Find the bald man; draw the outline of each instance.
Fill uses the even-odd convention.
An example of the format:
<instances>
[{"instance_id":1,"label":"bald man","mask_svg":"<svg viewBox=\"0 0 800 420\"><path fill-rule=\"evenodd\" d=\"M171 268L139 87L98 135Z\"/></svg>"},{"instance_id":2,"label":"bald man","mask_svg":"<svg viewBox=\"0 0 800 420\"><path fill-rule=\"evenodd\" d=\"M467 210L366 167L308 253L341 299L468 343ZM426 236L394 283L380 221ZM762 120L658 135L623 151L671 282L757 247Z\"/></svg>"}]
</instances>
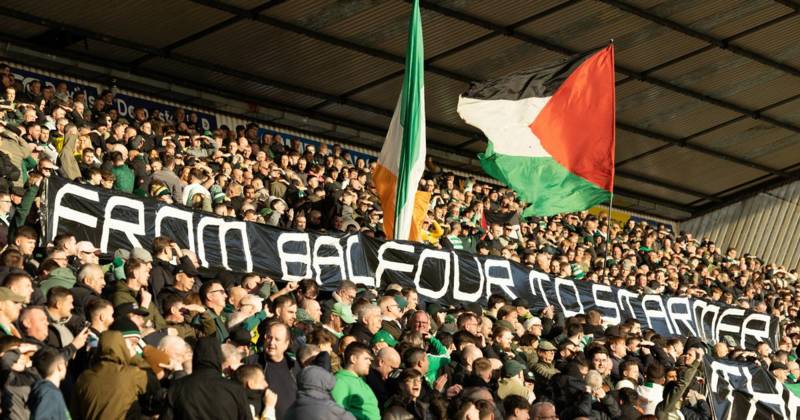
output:
<instances>
[{"instance_id":1,"label":"bald man","mask_svg":"<svg viewBox=\"0 0 800 420\"><path fill-rule=\"evenodd\" d=\"M369 373L366 377L365 380L372 390L378 400L379 407L383 407L385 402L390 398L388 383L391 372L400 368L401 362L401 358L398 352L392 347L385 347L378 352Z\"/></svg>"},{"instance_id":2,"label":"bald man","mask_svg":"<svg viewBox=\"0 0 800 420\"><path fill-rule=\"evenodd\" d=\"M549 402L537 402L531 409L531 420L549 420L557 418L555 406Z\"/></svg>"}]
</instances>

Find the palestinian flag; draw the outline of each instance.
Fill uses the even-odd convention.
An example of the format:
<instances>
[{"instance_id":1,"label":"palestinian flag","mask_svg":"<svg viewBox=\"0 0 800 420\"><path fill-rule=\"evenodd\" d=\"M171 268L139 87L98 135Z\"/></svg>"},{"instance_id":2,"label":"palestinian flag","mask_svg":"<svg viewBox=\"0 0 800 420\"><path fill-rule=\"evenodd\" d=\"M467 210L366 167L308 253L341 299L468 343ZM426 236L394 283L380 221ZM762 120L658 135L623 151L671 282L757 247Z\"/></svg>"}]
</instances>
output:
<instances>
[{"instance_id":1,"label":"palestinian flag","mask_svg":"<svg viewBox=\"0 0 800 420\"><path fill-rule=\"evenodd\" d=\"M546 216L565 212L580 211L611 200L613 188L615 140L615 85L613 44L608 47L572 57L564 61L509 75L499 79L472 84L469 90L459 98L458 111L465 122L482 130L488 139L487 150L478 157L485 172L515 190L520 198L530 204L524 211L523 216Z\"/></svg>"},{"instance_id":2,"label":"palestinian flag","mask_svg":"<svg viewBox=\"0 0 800 420\"><path fill-rule=\"evenodd\" d=\"M373 177L375 185L384 213L383 226L388 239L419 240L421 224L427 214L430 194L416 191L425 168L426 146L426 131L424 97L424 60L422 30L419 3L415 0L412 5L404 74L402 88Z\"/></svg>"}]
</instances>

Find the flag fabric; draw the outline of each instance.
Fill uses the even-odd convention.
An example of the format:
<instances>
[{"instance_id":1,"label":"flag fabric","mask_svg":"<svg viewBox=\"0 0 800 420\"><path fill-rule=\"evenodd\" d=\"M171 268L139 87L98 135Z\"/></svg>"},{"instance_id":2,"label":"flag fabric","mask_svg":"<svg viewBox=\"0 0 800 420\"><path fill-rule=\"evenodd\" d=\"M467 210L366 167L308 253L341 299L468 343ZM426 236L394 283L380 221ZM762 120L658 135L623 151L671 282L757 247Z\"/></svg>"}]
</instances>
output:
<instances>
[{"instance_id":1,"label":"flag fabric","mask_svg":"<svg viewBox=\"0 0 800 420\"><path fill-rule=\"evenodd\" d=\"M487 150L478 157L485 172L515 190L520 198L529 204L522 216L547 216L559 213L583 210L610 200L613 190L615 139L615 85L613 44L604 48L572 57L564 61L513 74L494 80L472 84L469 90L459 97L458 112L464 121L482 130L488 139Z\"/></svg>"},{"instance_id":2,"label":"flag fabric","mask_svg":"<svg viewBox=\"0 0 800 420\"><path fill-rule=\"evenodd\" d=\"M424 63L423 44L419 0L415 0L412 5L404 74L401 94L398 100L373 178L384 213L383 225L388 239L406 240L417 234L411 219L423 220L428 208L416 204L418 185L425 168L426 147L424 93ZM415 208L423 212L415 216ZM421 195L418 200L425 200L425 196Z\"/></svg>"},{"instance_id":3,"label":"flag fabric","mask_svg":"<svg viewBox=\"0 0 800 420\"><path fill-rule=\"evenodd\" d=\"M423 191L416 191L412 216L411 228L407 239L413 241L422 241L422 225L427 215L431 199L431 193Z\"/></svg>"}]
</instances>

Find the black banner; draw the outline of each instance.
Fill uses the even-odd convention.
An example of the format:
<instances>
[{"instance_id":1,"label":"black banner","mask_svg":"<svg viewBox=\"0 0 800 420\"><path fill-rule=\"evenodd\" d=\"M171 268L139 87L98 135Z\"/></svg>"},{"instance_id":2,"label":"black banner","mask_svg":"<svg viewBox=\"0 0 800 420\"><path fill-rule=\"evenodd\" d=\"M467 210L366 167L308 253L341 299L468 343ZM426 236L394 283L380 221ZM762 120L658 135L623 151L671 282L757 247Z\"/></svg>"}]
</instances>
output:
<instances>
[{"instance_id":1,"label":"black banner","mask_svg":"<svg viewBox=\"0 0 800 420\"><path fill-rule=\"evenodd\" d=\"M744 419L769 420L778 418L783 419L798 419L800 415L800 399L791 392L763 367L755 364L716 359L710 356L705 356L704 365L706 382L710 390L709 400L715 419Z\"/></svg>"},{"instance_id":2,"label":"black banner","mask_svg":"<svg viewBox=\"0 0 800 420\"><path fill-rule=\"evenodd\" d=\"M325 291L335 289L343 278L357 283L379 288L393 282L415 287L422 300L457 304L461 302L478 302L484 304L491 293L503 293L510 298L523 297L537 310L553 304L569 317L594 308L603 313L605 322L612 325L633 317L664 336L695 336L715 341L728 334L744 347L753 348L760 341L767 341L775 348L779 324L777 318L751 311L691 298L638 294L606 285L555 278L501 258L481 257L461 251L441 250L408 241L383 241L358 234L338 236L288 231L256 223L245 222L170 205L151 199L143 199L51 177L47 190L47 237L50 241L58 233L69 232L100 247L104 253L121 248L141 247L151 249L153 237L166 234L181 246L195 252L202 265L219 267L238 272L253 272L290 282L313 277Z\"/></svg>"}]
</instances>

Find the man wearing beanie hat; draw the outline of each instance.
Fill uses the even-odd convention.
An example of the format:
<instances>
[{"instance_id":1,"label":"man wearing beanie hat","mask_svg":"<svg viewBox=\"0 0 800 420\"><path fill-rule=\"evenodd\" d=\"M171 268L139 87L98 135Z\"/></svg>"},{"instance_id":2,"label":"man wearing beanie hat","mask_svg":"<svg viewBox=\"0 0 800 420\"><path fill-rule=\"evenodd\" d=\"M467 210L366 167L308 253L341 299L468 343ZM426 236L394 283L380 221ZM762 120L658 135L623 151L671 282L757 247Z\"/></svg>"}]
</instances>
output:
<instances>
[{"instance_id":1,"label":"man wearing beanie hat","mask_svg":"<svg viewBox=\"0 0 800 420\"><path fill-rule=\"evenodd\" d=\"M381 329L372 337L370 344L373 348L374 351L378 351L385 347L395 347L398 343L396 339L388 331Z\"/></svg>"},{"instance_id":2,"label":"man wearing beanie hat","mask_svg":"<svg viewBox=\"0 0 800 420\"><path fill-rule=\"evenodd\" d=\"M143 346L141 330L139 328L128 316L117 314L117 317L108 330L117 331L121 333L127 347L132 353L132 357L143 353Z\"/></svg>"}]
</instances>

